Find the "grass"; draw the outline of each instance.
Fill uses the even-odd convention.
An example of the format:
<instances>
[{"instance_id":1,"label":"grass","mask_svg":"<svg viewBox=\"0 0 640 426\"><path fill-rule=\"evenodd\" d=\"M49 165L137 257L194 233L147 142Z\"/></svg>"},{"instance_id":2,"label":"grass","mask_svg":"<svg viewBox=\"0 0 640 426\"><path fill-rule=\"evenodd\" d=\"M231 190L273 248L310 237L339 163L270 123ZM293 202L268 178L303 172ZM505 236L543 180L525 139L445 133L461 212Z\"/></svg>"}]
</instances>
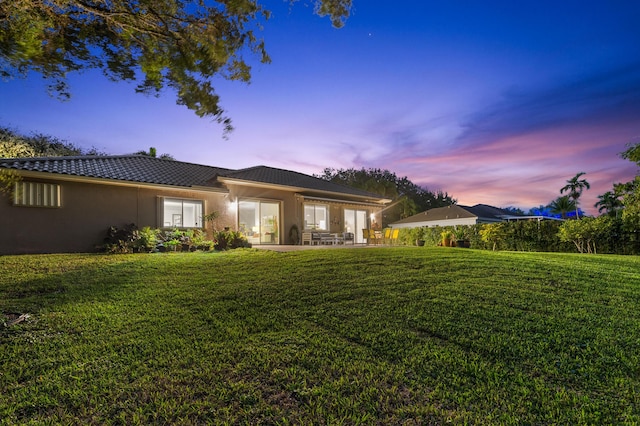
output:
<instances>
[{"instance_id":1,"label":"grass","mask_svg":"<svg viewBox=\"0 0 640 426\"><path fill-rule=\"evenodd\" d=\"M640 257L491 252L437 248L382 248L302 251L287 253L247 250L213 253L106 256L98 255L0 256L0 311L4 313L30 313L28 320L10 327L0 325L0 424L332 424L638 424L640 415Z\"/></svg>"}]
</instances>

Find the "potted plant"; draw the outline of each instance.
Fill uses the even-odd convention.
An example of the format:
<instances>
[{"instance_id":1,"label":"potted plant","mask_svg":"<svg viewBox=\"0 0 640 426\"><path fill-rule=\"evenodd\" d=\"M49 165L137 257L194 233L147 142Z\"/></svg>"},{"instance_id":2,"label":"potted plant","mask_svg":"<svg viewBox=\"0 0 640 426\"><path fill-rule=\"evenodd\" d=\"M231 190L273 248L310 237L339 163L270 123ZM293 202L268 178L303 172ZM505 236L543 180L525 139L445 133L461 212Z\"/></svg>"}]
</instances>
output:
<instances>
[{"instance_id":1,"label":"potted plant","mask_svg":"<svg viewBox=\"0 0 640 426\"><path fill-rule=\"evenodd\" d=\"M289 240L290 244L294 245L298 245L300 240L299 230L296 224L293 224L290 229L289 236Z\"/></svg>"},{"instance_id":2,"label":"potted plant","mask_svg":"<svg viewBox=\"0 0 640 426\"><path fill-rule=\"evenodd\" d=\"M456 227L456 228L453 233L455 240L456 247L465 247L466 234L466 230L464 228L460 227Z\"/></svg>"},{"instance_id":3,"label":"potted plant","mask_svg":"<svg viewBox=\"0 0 640 426\"><path fill-rule=\"evenodd\" d=\"M452 236L452 232L448 230L445 230L441 232L442 244L442 246L446 247L450 247L451 246Z\"/></svg>"}]
</instances>

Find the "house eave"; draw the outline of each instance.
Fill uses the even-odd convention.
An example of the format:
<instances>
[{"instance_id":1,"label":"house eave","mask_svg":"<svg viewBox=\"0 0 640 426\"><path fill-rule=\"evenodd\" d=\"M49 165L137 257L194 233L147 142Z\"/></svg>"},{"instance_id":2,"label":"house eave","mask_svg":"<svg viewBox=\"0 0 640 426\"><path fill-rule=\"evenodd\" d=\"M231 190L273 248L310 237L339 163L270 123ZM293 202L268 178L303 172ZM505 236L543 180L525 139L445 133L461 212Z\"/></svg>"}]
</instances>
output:
<instances>
[{"instance_id":1,"label":"house eave","mask_svg":"<svg viewBox=\"0 0 640 426\"><path fill-rule=\"evenodd\" d=\"M306 201L312 201L333 203L340 204L349 204L362 206L375 207L384 207L380 203L363 201L358 201L341 199L311 196L298 193L296 195Z\"/></svg>"},{"instance_id":2,"label":"house eave","mask_svg":"<svg viewBox=\"0 0 640 426\"><path fill-rule=\"evenodd\" d=\"M127 181L112 179L69 175L57 173L31 171L8 169L3 170L14 170L20 176L24 178L36 178L45 180L49 179L70 182L97 184L109 185L114 186L146 188L167 189L185 191L194 191L227 194L229 191L225 188L221 188L201 186L184 186L143 182Z\"/></svg>"},{"instance_id":3,"label":"house eave","mask_svg":"<svg viewBox=\"0 0 640 426\"><path fill-rule=\"evenodd\" d=\"M351 199L356 199L362 202L374 204L383 205L391 201L392 200L383 198L377 199L372 199L372 197L338 192L306 188L302 187L251 181L225 177L218 177L218 181L225 184L231 184L235 185L257 187L261 188L294 192L306 197L311 197L310 193L317 195L319 194L328 196L339 197L347 197ZM350 202L350 200L343 200L343 202Z\"/></svg>"}]
</instances>

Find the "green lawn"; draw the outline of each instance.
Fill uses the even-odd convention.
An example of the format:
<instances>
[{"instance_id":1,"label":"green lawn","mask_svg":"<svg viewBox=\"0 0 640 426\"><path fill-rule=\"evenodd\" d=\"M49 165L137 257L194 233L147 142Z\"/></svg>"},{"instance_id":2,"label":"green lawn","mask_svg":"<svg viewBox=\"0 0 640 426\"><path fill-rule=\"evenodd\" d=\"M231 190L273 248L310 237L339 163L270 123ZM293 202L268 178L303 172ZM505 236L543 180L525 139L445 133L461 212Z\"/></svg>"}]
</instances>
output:
<instances>
[{"instance_id":1,"label":"green lawn","mask_svg":"<svg viewBox=\"0 0 640 426\"><path fill-rule=\"evenodd\" d=\"M640 257L495 252L439 248L378 248L305 251L286 253L249 250L215 253L132 255L57 255L0 257L0 313L30 313L29 319L11 327L0 325L0 424L138 424L161 423L196 424L462 424L640 424Z\"/></svg>"}]
</instances>

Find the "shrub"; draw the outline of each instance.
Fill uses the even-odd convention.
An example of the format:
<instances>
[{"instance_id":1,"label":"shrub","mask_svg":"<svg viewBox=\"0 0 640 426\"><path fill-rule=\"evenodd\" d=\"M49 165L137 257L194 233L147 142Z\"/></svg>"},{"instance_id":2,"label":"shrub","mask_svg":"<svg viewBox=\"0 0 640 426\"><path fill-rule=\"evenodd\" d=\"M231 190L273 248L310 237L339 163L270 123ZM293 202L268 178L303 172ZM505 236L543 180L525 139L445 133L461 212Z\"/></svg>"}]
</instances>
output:
<instances>
[{"instance_id":1,"label":"shrub","mask_svg":"<svg viewBox=\"0 0 640 426\"><path fill-rule=\"evenodd\" d=\"M243 234L239 232L233 231L219 231L215 233L214 242L214 248L217 250L224 250L240 248L251 248L251 245Z\"/></svg>"},{"instance_id":2,"label":"shrub","mask_svg":"<svg viewBox=\"0 0 640 426\"><path fill-rule=\"evenodd\" d=\"M114 226L109 228L100 250L107 253L127 253L142 252L165 251L195 251L196 249L209 250L214 247L214 241L206 240L206 235L203 231L198 229L180 230L176 229L170 230L162 230L146 227L138 230L135 224L129 224L120 229ZM242 244L233 240L230 246L231 249Z\"/></svg>"},{"instance_id":3,"label":"shrub","mask_svg":"<svg viewBox=\"0 0 640 426\"><path fill-rule=\"evenodd\" d=\"M123 228L117 228L116 226L112 226L107 230L107 234L103 241L103 243L100 247L101 251L112 254L125 253L133 253L136 248L136 244L139 238L139 233L136 225L132 223L124 226Z\"/></svg>"},{"instance_id":4,"label":"shrub","mask_svg":"<svg viewBox=\"0 0 640 426\"><path fill-rule=\"evenodd\" d=\"M147 226L138 231L138 237L137 241L134 241L134 248L140 251L145 252L150 252L155 250L158 243L158 238L159 232L157 229L153 229Z\"/></svg>"}]
</instances>

